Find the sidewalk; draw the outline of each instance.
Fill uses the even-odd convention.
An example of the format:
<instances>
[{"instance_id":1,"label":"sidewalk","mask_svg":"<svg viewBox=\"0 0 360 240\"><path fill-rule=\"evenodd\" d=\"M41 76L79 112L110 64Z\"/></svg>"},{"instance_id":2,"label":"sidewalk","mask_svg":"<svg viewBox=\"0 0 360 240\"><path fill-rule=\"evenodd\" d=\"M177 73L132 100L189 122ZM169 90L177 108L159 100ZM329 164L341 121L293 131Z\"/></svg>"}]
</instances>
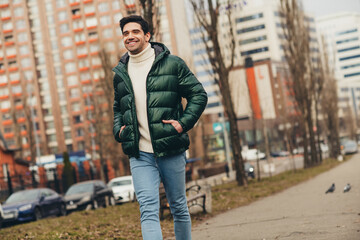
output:
<instances>
[{"instance_id":1,"label":"sidewalk","mask_svg":"<svg viewBox=\"0 0 360 240\"><path fill-rule=\"evenodd\" d=\"M360 154L356 154L351 159L337 167L306 182L298 185L278 194L265 198L247 206L238 208L227 212L210 219L204 223L193 229L193 240L248 239L297 239L356 240L360 240ZM336 188L335 192L331 194L325 194L325 192L334 181ZM348 182L352 185L351 191L347 193L343 193L343 188Z\"/></svg>"}]
</instances>

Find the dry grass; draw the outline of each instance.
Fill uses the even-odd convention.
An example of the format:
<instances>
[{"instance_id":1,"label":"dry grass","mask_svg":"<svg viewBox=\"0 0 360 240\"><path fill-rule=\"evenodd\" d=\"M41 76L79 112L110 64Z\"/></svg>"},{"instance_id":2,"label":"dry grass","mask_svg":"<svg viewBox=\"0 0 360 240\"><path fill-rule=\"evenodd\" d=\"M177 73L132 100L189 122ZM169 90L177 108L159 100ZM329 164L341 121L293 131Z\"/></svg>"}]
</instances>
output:
<instances>
[{"instance_id":1,"label":"dry grass","mask_svg":"<svg viewBox=\"0 0 360 240\"><path fill-rule=\"evenodd\" d=\"M76 212L64 217L43 219L39 221L4 228L0 230L0 239L47 239L116 239L141 239L140 219L138 207L138 203L129 203L94 211L90 211ZM322 165L314 168L303 170L298 170L296 173L288 172L269 178L264 179L259 182L255 180L250 180L248 188L240 187L234 182L229 183L218 186L212 188L212 214L204 214L200 213L192 216L193 226L197 225L205 220L225 211L241 206L247 205L257 200L281 191L285 189L312 178L317 175L330 169L339 164L336 160L326 160ZM163 231L164 238L173 238L173 224L169 215L165 220L161 222Z\"/></svg>"}]
</instances>

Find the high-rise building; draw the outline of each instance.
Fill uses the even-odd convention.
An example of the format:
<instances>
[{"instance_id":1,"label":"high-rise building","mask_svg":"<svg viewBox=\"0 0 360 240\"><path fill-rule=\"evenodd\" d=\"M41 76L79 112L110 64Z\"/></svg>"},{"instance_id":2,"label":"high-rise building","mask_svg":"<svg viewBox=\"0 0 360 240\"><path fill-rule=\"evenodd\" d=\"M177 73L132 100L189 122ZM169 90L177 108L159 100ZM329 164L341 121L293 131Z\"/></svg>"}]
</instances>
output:
<instances>
[{"instance_id":1,"label":"high-rise building","mask_svg":"<svg viewBox=\"0 0 360 240\"><path fill-rule=\"evenodd\" d=\"M88 95L94 91L94 86L104 77L104 73L99 55L102 49L111 54L111 64L116 65L120 53L124 51L121 32L118 23L123 16L140 12L140 3L135 0L103 0L99 1L89 0L0 0L0 130L3 134L8 146L12 148L22 147L26 156L30 157L29 131L36 132L36 138L32 140L37 142L38 155L61 153L67 151L87 150L92 134L89 120L89 114L92 110ZM185 11L182 1L166 0L157 0L158 12L157 16L160 20L159 39L166 44L173 53L185 56L187 50L185 46L191 41L174 30L183 30L186 26L175 21L173 15L178 19L185 19Z\"/></svg>"},{"instance_id":2,"label":"high-rise building","mask_svg":"<svg viewBox=\"0 0 360 240\"><path fill-rule=\"evenodd\" d=\"M326 51L330 67L334 72L339 87L338 95L339 99L340 115L346 114L346 110L351 106L352 111L357 118L359 118L360 104L360 24L360 14L358 13L342 12L344 13L335 14L321 17L316 20L319 42L321 42L324 50Z\"/></svg>"},{"instance_id":3,"label":"high-rise building","mask_svg":"<svg viewBox=\"0 0 360 240\"><path fill-rule=\"evenodd\" d=\"M238 0L230 4L235 32L235 40L237 47L235 54L235 66L243 66L246 57L250 56L255 63L269 60L278 66L285 62L283 47L284 36L283 31L284 17L279 10L279 1L275 0L256 0L252 1ZM217 92L218 87L215 84L213 75L202 38L202 33L199 27L194 24L192 24L190 33L193 52L195 69L197 76L202 82L209 94L209 102L204 114L215 114L221 112L222 109ZM313 17L306 15L305 20L309 26L311 51L318 52L315 22ZM227 28L227 21L226 12L229 5L225 4L219 10L222 15L219 31L222 31L222 27ZM220 41L225 41L227 37L220 34ZM195 19L190 17L190 22L195 23Z\"/></svg>"}]
</instances>

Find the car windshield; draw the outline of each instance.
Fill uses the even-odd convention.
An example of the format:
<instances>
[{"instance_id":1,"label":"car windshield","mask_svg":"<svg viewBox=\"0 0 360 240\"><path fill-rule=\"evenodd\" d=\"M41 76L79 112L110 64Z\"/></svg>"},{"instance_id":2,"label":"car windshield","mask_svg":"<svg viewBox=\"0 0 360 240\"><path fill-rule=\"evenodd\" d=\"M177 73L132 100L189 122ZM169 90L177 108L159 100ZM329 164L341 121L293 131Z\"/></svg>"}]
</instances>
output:
<instances>
[{"instance_id":1,"label":"car windshield","mask_svg":"<svg viewBox=\"0 0 360 240\"><path fill-rule=\"evenodd\" d=\"M114 181L110 183L110 187L121 186L127 185L131 185L131 180L121 180L117 181Z\"/></svg>"},{"instance_id":2,"label":"car windshield","mask_svg":"<svg viewBox=\"0 0 360 240\"><path fill-rule=\"evenodd\" d=\"M7 204L13 203L17 203L19 202L36 200L38 198L39 194L40 191L37 189L31 189L33 190L20 191L12 194L6 201Z\"/></svg>"},{"instance_id":3,"label":"car windshield","mask_svg":"<svg viewBox=\"0 0 360 240\"><path fill-rule=\"evenodd\" d=\"M92 193L93 191L93 183L88 183L84 184L80 184L71 186L68 190L65 195L77 194L82 193Z\"/></svg>"}]
</instances>

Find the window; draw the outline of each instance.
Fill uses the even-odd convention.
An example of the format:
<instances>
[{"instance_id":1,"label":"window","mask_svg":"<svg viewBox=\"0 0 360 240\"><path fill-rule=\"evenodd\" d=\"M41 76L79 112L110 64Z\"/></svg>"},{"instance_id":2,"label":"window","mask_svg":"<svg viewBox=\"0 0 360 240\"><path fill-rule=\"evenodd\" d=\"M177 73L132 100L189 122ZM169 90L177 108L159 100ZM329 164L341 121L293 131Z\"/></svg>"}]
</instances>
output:
<instances>
[{"instance_id":1,"label":"window","mask_svg":"<svg viewBox=\"0 0 360 240\"><path fill-rule=\"evenodd\" d=\"M68 113L67 107L68 106L64 105L60 107L61 113L63 115L67 115ZM69 120L68 118L64 118L63 121L63 126L70 126Z\"/></svg>"},{"instance_id":2,"label":"window","mask_svg":"<svg viewBox=\"0 0 360 240\"><path fill-rule=\"evenodd\" d=\"M268 36L264 35L262 36L261 36L253 38L243 40L239 41L239 44L242 45L248 44L250 43L262 41L267 39L267 37Z\"/></svg>"},{"instance_id":3,"label":"window","mask_svg":"<svg viewBox=\"0 0 360 240\"><path fill-rule=\"evenodd\" d=\"M4 22L3 25L2 29L5 30L12 30L13 29L13 25L12 22Z\"/></svg>"},{"instance_id":4,"label":"window","mask_svg":"<svg viewBox=\"0 0 360 240\"><path fill-rule=\"evenodd\" d=\"M65 92L60 92L59 95L59 100L62 101L66 101L66 97Z\"/></svg>"},{"instance_id":5,"label":"window","mask_svg":"<svg viewBox=\"0 0 360 240\"><path fill-rule=\"evenodd\" d=\"M54 129L55 127L54 122L52 121L48 121L50 122L45 122L45 125L46 129Z\"/></svg>"},{"instance_id":6,"label":"window","mask_svg":"<svg viewBox=\"0 0 360 240\"><path fill-rule=\"evenodd\" d=\"M83 73L80 75L81 81L88 80L92 79L91 78L91 77L90 73L86 72L88 73Z\"/></svg>"},{"instance_id":7,"label":"window","mask_svg":"<svg viewBox=\"0 0 360 240\"><path fill-rule=\"evenodd\" d=\"M9 89L7 88L0 88L0 97L8 96L9 94Z\"/></svg>"},{"instance_id":8,"label":"window","mask_svg":"<svg viewBox=\"0 0 360 240\"><path fill-rule=\"evenodd\" d=\"M69 29L69 24L68 23L64 23L60 25L60 32L61 34L65 34L65 33L69 32L70 28Z\"/></svg>"},{"instance_id":9,"label":"window","mask_svg":"<svg viewBox=\"0 0 360 240\"><path fill-rule=\"evenodd\" d=\"M14 17L20 17L24 16L24 9L21 7L16 7L14 10Z\"/></svg>"},{"instance_id":10,"label":"window","mask_svg":"<svg viewBox=\"0 0 360 240\"><path fill-rule=\"evenodd\" d=\"M53 16L51 15L49 16L47 16L47 21L49 25L51 25L55 23L55 20Z\"/></svg>"},{"instance_id":11,"label":"window","mask_svg":"<svg viewBox=\"0 0 360 240\"><path fill-rule=\"evenodd\" d=\"M56 31L56 29L54 28L50 28L49 30L50 38L56 37L57 36Z\"/></svg>"},{"instance_id":12,"label":"window","mask_svg":"<svg viewBox=\"0 0 360 240\"><path fill-rule=\"evenodd\" d=\"M350 42L359 40L359 38L357 37L352 38L343 40L336 41L336 44L340 44Z\"/></svg>"},{"instance_id":13,"label":"window","mask_svg":"<svg viewBox=\"0 0 360 240\"><path fill-rule=\"evenodd\" d=\"M359 76L360 74L360 72L356 72L358 73L345 74L344 77L346 78L355 76Z\"/></svg>"},{"instance_id":14,"label":"window","mask_svg":"<svg viewBox=\"0 0 360 240\"><path fill-rule=\"evenodd\" d=\"M336 52L340 52L338 53L348 51L355 50L360 48L360 46L357 46L348 48L340 49Z\"/></svg>"},{"instance_id":15,"label":"window","mask_svg":"<svg viewBox=\"0 0 360 240\"><path fill-rule=\"evenodd\" d=\"M109 4L106 2L102 2L104 3L100 3L98 6L99 12L101 13L110 11L109 10Z\"/></svg>"},{"instance_id":16,"label":"window","mask_svg":"<svg viewBox=\"0 0 360 240\"><path fill-rule=\"evenodd\" d=\"M95 12L95 6L93 5L86 5L84 8L84 13L86 14Z\"/></svg>"},{"instance_id":17,"label":"window","mask_svg":"<svg viewBox=\"0 0 360 240\"><path fill-rule=\"evenodd\" d=\"M61 39L61 43L63 47L68 47L72 45L72 41L71 37L65 37Z\"/></svg>"},{"instance_id":18,"label":"window","mask_svg":"<svg viewBox=\"0 0 360 240\"><path fill-rule=\"evenodd\" d=\"M75 64L71 62L72 63L67 63L65 66L65 72L68 73L76 72L76 66Z\"/></svg>"},{"instance_id":19,"label":"window","mask_svg":"<svg viewBox=\"0 0 360 240\"><path fill-rule=\"evenodd\" d=\"M341 69L345 69L357 67L360 67L360 63L356 64L346 66L342 66Z\"/></svg>"},{"instance_id":20,"label":"window","mask_svg":"<svg viewBox=\"0 0 360 240\"><path fill-rule=\"evenodd\" d=\"M47 2L46 5L46 10L48 11L52 11L53 9L52 2Z\"/></svg>"},{"instance_id":21,"label":"window","mask_svg":"<svg viewBox=\"0 0 360 240\"><path fill-rule=\"evenodd\" d=\"M51 96L49 95L44 95L42 98L43 103L47 104L51 104L52 100L51 102Z\"/></svg>"},{"instance_id":22,"label":"window","mask_svg":"<svg viewBox=\"0 0 360 240\"><path fill-rule=\"evenodd\" d=\"M356 58L360 58L360 55L352 55L354 56L345 57L338 59L341 61L352 59Z\"/></svg>"},{"instance_id":23,"label":"window","mask_svg":"<svg viewBox=\"0 0 360 240\"><path fill-rule=\"evenodd\" d=\"M237 23L243 22L255 19L261 18L263 17L263 13L257 13L259 14L249 15L251 16L246 16L241 18L237 18L236 20L236 24Z\"/></svg>"},{"instance_id":24,"label":"window","mask_svg":"<svg viewBox=\"0 0 360 240\"><path fill-rule=\"evenodd\" d=\"M17 35L17 39L20 44L20 42L24 42L28 41L28 37L27 33L18 33Z\"/></svg>"},{"instance_id":25,"label":"window","mask_svg":"<svg viewBox=\"0 0 360 240\"><path fill-rule=\"evenodd\" d=\"M258 25L253 27L245 28L237 30L237 34L241 34L254 31L262 29L265 29L265 25L263 23L262 25Z\"/></svg>"},{"instance_id":26,"label":"window","mask_svg":"<svg viewBox=\"0 0 360 240\"><path fill-rule=\"evenodd\" d=\"M27 45L22 45L24 46L20 46L19 49L20 55L24 55L29 54L29 49Z\"/></svg>"},{"instance_id":27,"label":"window","mask_svg":"<svg viewBox=\"0 0 360 240\"><path fill-rule=\"evenodd\" d=\"M68 16L67 11L62 11L58 13L58 20L60 21L64 21L68 19Z\"/></svg>"},{"instance_id":28,"label":"window","mask_svg":"<svg viewBox=\"0 0 360 240\"><path fill-rule=\"evenodd\" d=\"M75 37L75 42L85 41L86 40L85 35L84 33L79 33L81 34L76 34Z\"/></svg>"},{"instance_id":29,"label":"window","mask_svg":"<svg viewBox=\"0 0 360 240\"><path fill-rule=\"evenodd\" d=\"M241 52L241 56L245 56L261 52L266 52L268 51L268 47L262 47L264 48L259 48L247 51L245 51Z\"/></svg>"},{"instance_id":30,"label":"window","mask_svg":"<svg viewBox=\"0 0 360 240\"><path fill-rule=\"evenodd\" d=\"M105 50L109 52L114 50L115 48L115 46L113 42L109 42L105 43ZM165 41L164 37L162 40Z\"/></svg>"},{"instance_id":31,"label":"window","mask_svg":"<svg viewBox=\"0 0 360 240\"><path fill-rule=\"evenodd\" d=\"M69 94L70 98L78 98L80 96L79 89L77 88L72 88L71 90L70 88Z\"/></svg>"},{"instance_id":32,"label":"window","mask_svg":"<svg viewBox=\"0 0 360 240\"><path fill-rule=\"evenodd\" d=\"M73 24L73 29L77 29L82 28L84 27L84 23L81 21L74 21Z\"/></svg>"},{"instance_id":33,"label":"window","mask_svg":"<svg viewBox=\"0 0 360 240\"><path fill-rule=\"evenodd\" d=\"M73 76L69 76L67 79L67 85L69 86L73 86L78 84L78 79L76 75L71 75Z\"/></svg>"},{"instance_id":34,"label":"window","mask_svg":"<svg viewBox=\"0 0 360 240\"><path fill-rule=\"evenodd\" d=\"M14 73L13 73L9 75L10 79L10 81L13 81L21 79L20 78L20 73L18 72Z\"/></svg>"},{"instance_id":35,"label":"window","mask_svg":"<svg viewBox=\"0 0 360 240\"><path fill-rule=\"evenodd\" d=\"M343 31L336 34L338 36L346 34L351 33L357 32L357 29L348 29L350 30Z\"/></svg>"},{"instance_id":36,"label":"window","mask_svg":"<svg viewBox=\"0 0 360 240\"><path fill-rule=\"evenodd\" d=\"M103 30L102 34L104 38L112 38L113 36L113 32L111 28L110 28Z\"/></svg>"},{"instance_id":37,"label":"window","mask_svg":"<svg viewBox=\"0 0 360 240\"><path fill-rule=\"evenodd\" d=\"M100 59L101 58L95 57L94 57L91 59L92 65L101 65L102 63Z\"/></svg>"},{"instance_id":38,"label":"window","mask_svg":"<svg viewBox=\"0 0 360 240\"><path fill-rule=\"evenodd\" d=\"M7 10L3 10L0 12L1 18L3 18L10 17L11 13L10 14L10 9L5 9Z\"/></svg>"},{"instance_id":39,"label":"window","mask_svg":"<svg viewBox=\"0 0 360 240\"><path fill-rule=\"evenodd\" d=\"M18 94L22 93L22 89L20 85L16 86L13 86L12 89L12 94Z\"/></svg>"},{"instance_id":40,"label":"window","mask_svg":"<svg viewBox=\"0 0 360 240\"><path fill-rule=\"evenodd\" d=\"M121 9L120 8L120 2L118 1L113 1L112 5L112 9L115 10Z\"/></svg>"},{"instance_id":41,"label":"window","mask_svg":"<svg viewBox=\"0 0 360 240\"><path fill-rule=\"evenodd\" d=\"M56 134L52 134L48 135L48 140L51 142L56 142Z\"/></svg>"},{"instance_id":42,"label":"window","mask_svg":"<svg viewBox=\"0 0 360 240\"><path fill-rule=\"evenodd\" d=\"M89 27L93 26L97 26L97 19L94 17L90 18L87 18L86 21L86 26Z\"/></svg>"},{"instance_id":43,"label":"window","mask_svg":"<svg viewBox=\"0 0 360 240\"><path fill-rule=\"evenodd\" d=\"M65 60L68 60L73 59L73 50L71 49L67 50L66 50L63 52L63 56Z\"/></svg>"},{"instance_id":44,"label":"window","mask_svg":"<svg viewBox=\"0 0 360 240\"><path fill-rule=\"evenodd\" d=\"M84 60L81 60L77 63L79 64L79 68L89 67L90 63L89 65L89 60L87 59L82 59Z\"/></svg>"},{"instance_id":45,"label":"window","mask_svg":"<svg viewBox=\"0 0 360 240\"><path fill-rule=\"evenodd\" d=\"M25 58L21 60L21 65L23 68L27 68L31 66L31 60L29 58Z\"/></svg>"},{"instance_id":46,"label":"window","mask_svg":"<svg viewBox=\"0 0 360 240\"><path fill-rule=\"evenodd\" d=\"M59 8L67 6L66 5L66 4L65 0L56 0L56 7Z\"/></svg>"},{"instance_id":47,"label":"window","mask_svg":"<svg viewBox=\"0 0 360 240\"><path fill-rule=\"evenodd\" d=\"M77 115L73 116L73 123L75 124L82 123L83 122L83 118L82 115Z\"/></svg>"},{"instance_id":48,"label":"window","mask_svg":"<svg viewBox=\"0 0 360 240\"><path fill-rule=\"evenodd\" d=\"M92 86L88 85L89 86L83 86L82 88L82 92L85 93L91 93L92 91Z\"/></svg>"},{"instance_id":49,"label":"window","mask_svg":"<svg viewBox=\"0 0 360 240\"><path fill-rule=\"evenodd\" d=\"M66 140L71 139L72 139L72 137L71 132L64 132L64 135Z\"/></svg>"},{"instance_id":50,"label":"window","mask_svg":"<svg viewBox=\"0 0 360 240\"><path fill-rule=\"evenodd\" d=\"M0 84L3 83L7 83L8 82L7 77L6 75L0 75Z\"/></svg>"},{"instance_id":51,"label":"window","mask_svg":"<svg viewBox=\"0 0 360 240\"><path fill-rule=\"evenodd\" d=\"M80 55L87 54L87 48L85 47L78 47L77 50L77 55Z\"/></svg>"},{"instance_id":52,"label":"window","mask_svg":"<svg viewBox=\"0 0 360 240\"><path fill-rule=\"evenodd\" d=\"M24 72L25 80L31 80L33 77L33 72L31 71L26 71Z\"/></svg>"},{"instance_id":53,"label":"window","mask_svg":"<svg viewBox=\"0 0 360 240\"><path fill-rule=\"evenodd\" d=\"M77 143L78 149L80 151L85 149L85 142L84 141L80 141Z\"/></svg>"},{"instance_id":54,"label":"window","mask_svg":"<svg viewBox=\"0 0 360 240\"><path fill-rule=\"evenodd\" d=\"M93 44L91 45L90 46L90 52L95 52L99 51L99 46L97 44Z\"/></svg>"},{"instance_id":55,"label":"window","mask_svg":"<svg viewBox=\"0 0 360 240\"><path fill-rule=\"evenodd\" d=\"M76 136L79 137L84 136L84 130L82 128L78 128L76 131Z\"/></svg>"},{"instance_id":56,"label":"window","mask_svg":"<svg viewBox=\"0 0 360 240\"><path fill-rule=\"evenodd\" d=\"M11 101L2 101L1 104L1 109L9 109L11 105L10 102Z\"/></svg>"},{"instance_id":57,"label":"window","mask_svg":"<svg viewBox=\"0 0 360 240\"><path fill-rule=\"evenodd\" d=\"M71 104L71 111L76 112L80 111L81 110L80 105L80 103L76 102L78 103L75 103Z\"/></svg>"}]
</instances>

